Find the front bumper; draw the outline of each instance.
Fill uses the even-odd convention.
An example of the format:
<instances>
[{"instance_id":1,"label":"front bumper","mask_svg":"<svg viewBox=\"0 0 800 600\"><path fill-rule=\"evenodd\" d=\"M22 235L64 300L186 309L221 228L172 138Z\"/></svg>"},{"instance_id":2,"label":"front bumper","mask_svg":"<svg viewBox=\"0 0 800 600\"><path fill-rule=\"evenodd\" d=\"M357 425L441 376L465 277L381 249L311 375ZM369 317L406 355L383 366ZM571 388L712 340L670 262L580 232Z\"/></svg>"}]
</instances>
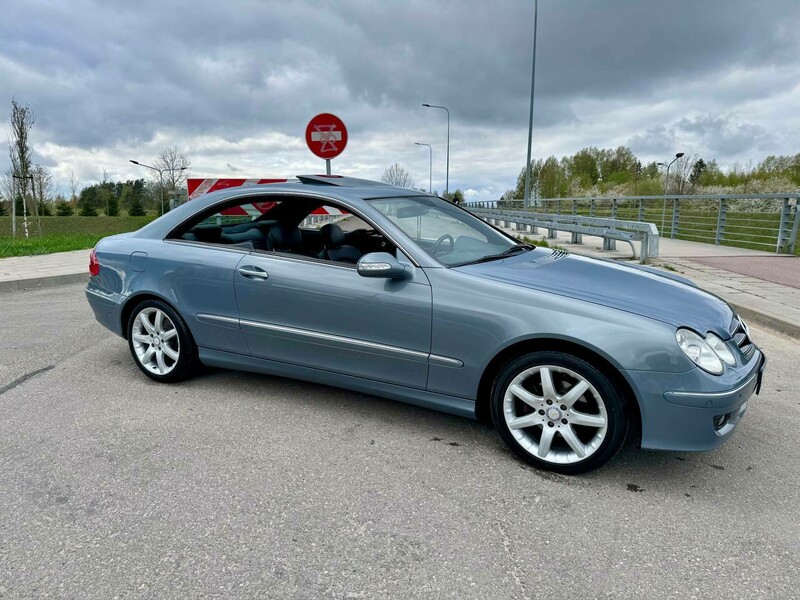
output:
<instances>
[{"instance_id":1,"label":"front bumper","mask_svg":"<svg viewBox=\"0 0 800 600\"><path fill-rule=\"evenodd\" d=\"M728 374L722 379L709 379L709 375L699 369L682 374L639 371L627 371L628 378L637 394L642 418L642 432L641 447L649 449L684 451L700 451L713 449L723 444L733 433L744 414L751 397L759 392L767 358L758 350L745 368Z\"/></svg>"}]
</instances>

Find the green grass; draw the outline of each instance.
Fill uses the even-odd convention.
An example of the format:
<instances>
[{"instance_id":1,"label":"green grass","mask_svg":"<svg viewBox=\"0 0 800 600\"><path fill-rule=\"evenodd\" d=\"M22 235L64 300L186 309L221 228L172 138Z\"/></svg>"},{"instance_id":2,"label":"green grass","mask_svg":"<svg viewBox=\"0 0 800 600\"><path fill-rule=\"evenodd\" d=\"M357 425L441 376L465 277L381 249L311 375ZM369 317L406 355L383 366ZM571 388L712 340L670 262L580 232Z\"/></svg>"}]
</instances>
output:
<instances>
[{"instance_id":1,"label":"green grass","mask_svg":"<svg viewBox=\"0 0 800 600\"><path fill-rule=\"evenodd\" d=\"M41 217L41 235L34 217L28 221L29 238L25 239L22 218L17 218L17 238L11 237L11 217L0 217L0 258L19 256L36 255L91 248L101 239L106 236L136 230L155 219L155 216L133 217L128 216L110 217L101 216L95 217L70 216L72 217Z\"/></svg>"}]
</instances>

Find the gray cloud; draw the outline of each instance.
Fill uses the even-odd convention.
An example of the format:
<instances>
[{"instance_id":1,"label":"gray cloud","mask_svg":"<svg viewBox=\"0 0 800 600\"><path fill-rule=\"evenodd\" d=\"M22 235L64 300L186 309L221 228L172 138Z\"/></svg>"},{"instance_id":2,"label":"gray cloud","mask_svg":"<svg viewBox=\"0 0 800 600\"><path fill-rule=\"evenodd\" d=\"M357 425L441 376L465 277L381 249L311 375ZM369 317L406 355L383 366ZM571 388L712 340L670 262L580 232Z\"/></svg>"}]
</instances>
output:
<instances>
[{"instance_id":1,"label":"gray cloud","mask_svg":"<svg viewBox=\"0 0 800 600\"><path fill-rule=\"evenodd\" d=\"M210 136L219 141L216 155L210 144L201 161L226 169L225 155L258 152L271 157L273 167L289 166L306 159L302 143L281 147L285 138L271 138L271 148L226 144L275 133L300 139L307 119L317 112L332 111L346 119L352 139L348 152L361 164L389 164L399 156L390 144L373 163L357 154L376 136L394 139L404 148L420 136L440 144L442 115L420 108L421 102L444 103L451 109L454 139L490 141L516 168L490 178L512 184L523 161L529 97L532 8L528 0L437 2L419 0L375 2L352 0L333 2L196 2L184 5L147 0L136 2L9 0L0 27L0 101L8 102L12 94L32 106L38 115L36 141L53 143L52 160L69 161L69 148L115 155L137 149L148 150L161 140L188 145ZM537 153L570 153L587 144L610 145L630 141L635 151L659 156L671 152L676 143L693 143L722 161L750 152L783 151L800 125L793 116L781 127L762 105L793 88L800 70L800 5L794 0L770 0L757 5L743 0L675 0L666 5L632 0L540 2L536 103ZM473 176L466 167L456 184L478 190L487 188L488 176ZM466 162L488 153L485 146L453 147ZM411 148L408 160L421 170L425 163Z\"/></svg>"}]
</instances>

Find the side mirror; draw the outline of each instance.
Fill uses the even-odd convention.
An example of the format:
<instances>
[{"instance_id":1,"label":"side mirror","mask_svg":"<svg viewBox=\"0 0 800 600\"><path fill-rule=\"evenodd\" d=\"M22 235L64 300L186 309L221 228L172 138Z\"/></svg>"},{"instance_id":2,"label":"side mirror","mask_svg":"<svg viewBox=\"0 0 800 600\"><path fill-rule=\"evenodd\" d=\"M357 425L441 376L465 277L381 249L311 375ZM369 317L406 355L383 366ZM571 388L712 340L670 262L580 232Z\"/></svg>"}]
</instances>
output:
<instances>
[{"instance_id":1,"label":"side mirror","mask_svg":"<svg viewBox=\"0 0 800 600\"><path fill-rule=\"evenodd\" d=\"M383 278L388 278L398 280L407 279L410 275L406 266L402 264L392 255L386 252L372 252L361 257L357 264L357 271L362 277Z\"/></svg>"}]
</instances>

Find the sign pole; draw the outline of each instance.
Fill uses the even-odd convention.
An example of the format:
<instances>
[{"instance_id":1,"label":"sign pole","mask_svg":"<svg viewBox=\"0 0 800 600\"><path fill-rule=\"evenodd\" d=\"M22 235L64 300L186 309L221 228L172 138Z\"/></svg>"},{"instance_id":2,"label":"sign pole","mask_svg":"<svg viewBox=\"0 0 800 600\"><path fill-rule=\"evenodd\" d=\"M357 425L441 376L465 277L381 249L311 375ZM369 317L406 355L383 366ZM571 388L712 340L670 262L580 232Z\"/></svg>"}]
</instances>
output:
<instances>
[{"instance_id":1,"label":"sign pole","mask_svg":"<svg viewBox=\"0 0 800 600\"><path fill-rule=\"evenodd\" d=\"M330 158L325 160L326 164L326 173L327 175L331 175L331 162Z\"/></svg>"}]
</instances>

